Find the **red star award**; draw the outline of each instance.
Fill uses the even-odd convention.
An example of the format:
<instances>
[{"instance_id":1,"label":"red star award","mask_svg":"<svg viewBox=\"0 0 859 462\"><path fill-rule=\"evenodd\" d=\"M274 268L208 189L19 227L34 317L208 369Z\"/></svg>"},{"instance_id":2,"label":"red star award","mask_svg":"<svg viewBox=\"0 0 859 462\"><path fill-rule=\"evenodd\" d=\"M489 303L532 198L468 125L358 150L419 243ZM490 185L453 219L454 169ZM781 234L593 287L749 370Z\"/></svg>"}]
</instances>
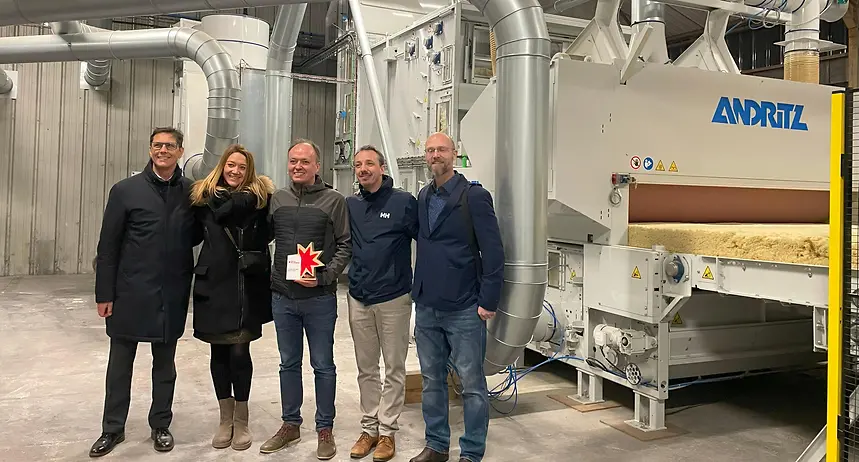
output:
<instances>
[{"instance_id":1,"label":"red star award","mask_svg":"<svg viewBox=\"0 0 859 462\"><path fill-rule=\"evenodd\" d=\"M315 279L315 268L326 266L319 260L323 251L315 251L312 241L307 247L300 244L296 245L298 253L288 256L286 276L286 280L311 279Z\"/></svg>"}]
</instances>

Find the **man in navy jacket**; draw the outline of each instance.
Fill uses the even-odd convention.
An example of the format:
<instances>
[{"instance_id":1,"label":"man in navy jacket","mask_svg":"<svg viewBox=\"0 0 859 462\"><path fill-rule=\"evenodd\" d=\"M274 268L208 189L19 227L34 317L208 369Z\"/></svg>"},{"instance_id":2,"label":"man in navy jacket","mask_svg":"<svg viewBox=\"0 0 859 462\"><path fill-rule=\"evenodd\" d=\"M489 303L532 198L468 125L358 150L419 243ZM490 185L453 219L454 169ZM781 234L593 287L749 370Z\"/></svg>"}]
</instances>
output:
<instances>
[{"instance_id":1,"label":"man in navy jacket","mask_svg":"<svg viewBox=\"0 0 859 462\"><path fill-rule=\"evenodd\" d=\"M364 458L375 447L373 461L387 461L395 456L394 434L398 429L398 420L404 403L406 370L405 365L409 343L409 331L412 301L410 295L412 278L411 257L411 243L418 230L417 201L409 192L394 188L392 179L384 174L385 161L383 156L374 146L360 147L354 158L354 166L360 189L358 194L347 198L353 253L349 273L349 319L358 370L362 432L351 451L352 458ZM385 362L385 386L382 390L379 367L380 352Z\"/></svg>"},{"instance_id":2,"label":"man in navy jacket","mask_svg":"<svg viewBox=\"0 0 859 462\"><path fill-rule=\"evenodd\" d=\"M452 167L457 154L454 143L446 134L436 133L427 139L425 146L426 159L435 179L420 191L418 202L419 231L417 241L417 257L412 295L416 303L416 320L415 337L423 381L422 408L425 424L426 448L410 462L441 462L449 459L450 431L448 421L448 362L452 365L462 383L465 433L460 439L460 461L480 462L484 456L488 422L488 392L483 368L486 340L485 321L493 317L499 302L503 282L504 254L500 233L490 193L478 184L470 182Z\"/></svg>"}]
</instances>

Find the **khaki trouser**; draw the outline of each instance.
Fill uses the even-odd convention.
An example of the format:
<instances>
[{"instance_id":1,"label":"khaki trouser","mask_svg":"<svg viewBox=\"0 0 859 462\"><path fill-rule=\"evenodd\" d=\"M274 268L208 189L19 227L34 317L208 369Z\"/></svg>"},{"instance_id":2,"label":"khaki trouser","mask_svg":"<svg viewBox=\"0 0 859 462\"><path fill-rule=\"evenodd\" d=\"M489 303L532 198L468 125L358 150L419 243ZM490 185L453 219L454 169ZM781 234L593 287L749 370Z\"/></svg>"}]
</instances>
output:
<instances>
[{"instance_id":1,"label":"khaki trouser","mask_svg":"<svg viewBox=\"0 0 859 462\"><path fill-rule=\"evenodd\" d=\"M350 327L354 344L358 373L358 381L360 396L360 405L363 416L361 422L363 431L374 437L379 435L392 436L398 429L398 420L404 404L406 371L405 364L409 345L411 309L411 298L409 293L387 302L366 306L348 295L349 317ZM384 390L381 382L379 361L380 353L384 360L385 366Z\"/></svg>"}]
</instances>

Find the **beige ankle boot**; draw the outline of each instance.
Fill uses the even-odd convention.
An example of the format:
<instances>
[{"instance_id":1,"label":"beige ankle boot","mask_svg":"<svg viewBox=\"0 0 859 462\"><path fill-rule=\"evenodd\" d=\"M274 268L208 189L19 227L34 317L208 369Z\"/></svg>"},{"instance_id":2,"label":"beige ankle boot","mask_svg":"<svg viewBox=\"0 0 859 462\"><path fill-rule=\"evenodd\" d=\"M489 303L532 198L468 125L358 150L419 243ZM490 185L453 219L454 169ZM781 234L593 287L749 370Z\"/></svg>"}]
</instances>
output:
<instances>
[{"instance_id":1,"label":"beige ankle boot","mask_svg":"<svg viewBox=\"0 0 859 462\"><path fill-rule=\"evenodd\" d=\"M248 402L237 402L235 403L234 424L234 432L232 442L232 448L235 450L246 450L252 445L252 436L249 429L249 415Z\"/></svg>"},{"instance_id":2,"label":"beige ankle boot","mask_svg":"<svg viewBox=\"0 0 859 462\"><path fill-rule=\"evenodd\" d=\"M229 447L233 438L234 429L233 424L235 405L234 398L230 398L219 400L220 414L220 421L219 426L212 441L213 448L220 449Z\"/></svg>"}]
</instances>

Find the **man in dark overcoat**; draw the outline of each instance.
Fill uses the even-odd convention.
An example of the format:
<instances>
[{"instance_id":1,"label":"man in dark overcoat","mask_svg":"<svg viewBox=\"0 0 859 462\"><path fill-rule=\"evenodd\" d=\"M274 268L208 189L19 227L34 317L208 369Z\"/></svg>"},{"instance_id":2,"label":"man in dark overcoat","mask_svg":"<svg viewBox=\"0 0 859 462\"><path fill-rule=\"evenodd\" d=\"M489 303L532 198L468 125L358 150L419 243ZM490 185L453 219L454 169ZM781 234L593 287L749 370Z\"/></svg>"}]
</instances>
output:
<instances>
[{"instance_id":1,"label":"man in dark overcoat","mask_svg":"<svg viewBox=\"0 0 859 462\"><path fill-rule=\"evenodd\" d=\"M183 153L183 134L175 128L156 128L150 136L149 151L150 160L142 172L120 181L110 188L97 249L96 266L95 297L99 316L105 318L107 334L110 338L110 349L106 375L105 401L101 437L92 445L90 457L104 456L125 440L125 425L129 409L133 368L138 342L150 343L152 355L152 400L149 415L152 439L156 450L166 452L174 447L173 437L169 430L173 415L172 408L176 377L175 360L176 346L185 329L193 270L193 247L202 241L202 235L191 210L189 196L192 181L184 176L177 164Z\"/></svg>"}]
</instances>

